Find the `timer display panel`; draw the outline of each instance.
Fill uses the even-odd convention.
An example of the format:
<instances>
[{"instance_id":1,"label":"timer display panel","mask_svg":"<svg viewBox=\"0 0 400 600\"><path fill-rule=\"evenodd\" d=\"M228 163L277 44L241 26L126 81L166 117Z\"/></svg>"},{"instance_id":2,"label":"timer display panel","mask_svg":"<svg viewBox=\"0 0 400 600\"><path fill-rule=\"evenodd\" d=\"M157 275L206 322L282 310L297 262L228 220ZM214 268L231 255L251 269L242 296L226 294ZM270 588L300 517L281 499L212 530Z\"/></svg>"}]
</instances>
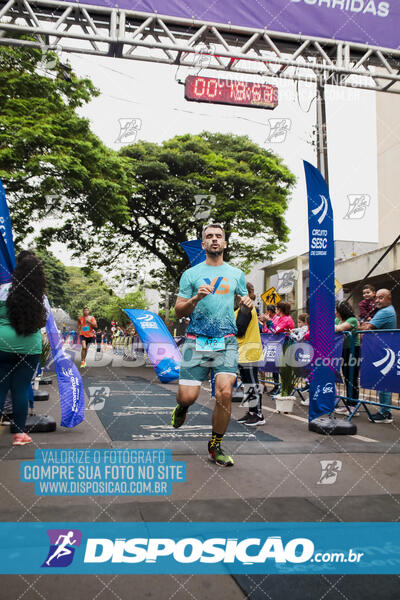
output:
<instances>
[{"instance_id":1,"label":"timer display panel","mask_svg":"<svg viewBox=\"0 0 400 600\"><path fill-rule=\"evenodd\" d=\"M274 109L278 104L278 88L272 85L232 80L226 80L212 77L194 76L187 76L185 83L185 98L190 101L217 103L229 105L253 107L257 108Z\"/></svg>"}]
</instances>

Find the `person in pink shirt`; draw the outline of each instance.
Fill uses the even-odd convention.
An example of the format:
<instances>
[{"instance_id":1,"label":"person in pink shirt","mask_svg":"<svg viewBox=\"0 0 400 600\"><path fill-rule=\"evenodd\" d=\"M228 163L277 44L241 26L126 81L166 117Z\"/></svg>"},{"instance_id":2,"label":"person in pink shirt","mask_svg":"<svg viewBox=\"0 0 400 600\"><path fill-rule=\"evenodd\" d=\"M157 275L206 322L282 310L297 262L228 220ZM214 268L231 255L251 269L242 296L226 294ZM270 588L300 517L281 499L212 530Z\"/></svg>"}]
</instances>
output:
<instances>
[{"instance_id":1,"label":"person in pink shirt","mask_svg":"<svg viewBox=\"0 0 400 600\"><path fill-rule=\"evenodd\" d=\"M276 313L278 318L275 323L271 324L273 325L274 333L278 334L279 333L287 332L295 328L294 322L290 314L290 310L291 308L289 303L281 301L276 306Z\"/></svg>"}]
</instances>

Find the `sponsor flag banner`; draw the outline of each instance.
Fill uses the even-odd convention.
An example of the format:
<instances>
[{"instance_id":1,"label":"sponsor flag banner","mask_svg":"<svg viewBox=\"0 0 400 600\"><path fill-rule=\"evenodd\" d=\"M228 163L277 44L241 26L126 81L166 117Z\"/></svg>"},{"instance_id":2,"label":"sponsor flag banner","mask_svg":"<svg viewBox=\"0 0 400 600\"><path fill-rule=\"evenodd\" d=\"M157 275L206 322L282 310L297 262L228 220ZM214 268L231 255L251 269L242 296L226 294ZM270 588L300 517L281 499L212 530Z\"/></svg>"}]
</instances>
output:
<instances>
[{"instance_id":1,"label":"sponsor flag banner","mask_svg":"<svg viewBox=\"0 0 400 600\"><path fill-rule=\"evenodd\" d=\"M0 262L0 284L7 283L12 280L12 274L16 265L15 253L12 230L11 221L4 188L0 179Z\"/></svg>"},{"instance_id":2,"label":"sponsor flag banner","mask_svg":"<svg viewBox=\"0 0 400 600\"><path fill-rule=\"evenodd\" d=\"M360 376L361 387L368 389L398 393L400 392L400 332L394 332L376 331L372 333L366 332L362 334L362 343L361 352L362 358Z\"/></svg>"},{"instance_id":3,"label":"sponsor flag banner","mask_svg":"<svg viewBox=\"0 0 400 600\"><path fill-rule=\"evenodd\" d=\"M327 574L397 574L400 561L400 524L391 522L302 523L250 522L186 522L182 523L150 522L98 522L94 523L82 522L14 523L2 522L0 526L0 574L86 574L247 574Z\"/></svg>"},{"instance_id":4,"label":"sponsor flag banner","mask_svg":"<svg viewBox=\"0 0 400 600\"><path fill-rule=\"evenodd\" d=\"M206 257L205 251L202 247L202 240L198 239L199 240L190 240L185 242L181 242L181 245L185 251L188 257L191 267L192 267L200 263L205 261Z\"/></svg>"},{"instance_id":5,"label":"sponsor flag banner","mask_svg":"<svg viewBox=\"0 0 400 600\"><path fill-rule=\"evenodd\" d=\"M333 412L335 403L335 372L332 360L335 351L334 336L335 303L334 288L334 253L333 214L327 185L319 170L304 160L308 202L309 246L309 271L310 341L313 348L314 354L311 366L309 418L310 421L322 415Z\"/></svg>"},{"instance_id":6,"label":"sponsor flag banner","mask_svg":"<svg viewBox=\"0 0 400 600\"><path fill-rule=\"evenodd\" d=\"M62 344L48 300L45 297L45 304L48 316L46 328L55 366L60 397L61 409L61 426L68 427L73 427L79 424L84 418L84 395L82 379L75 365L65 353L63 349ZM4 189L0 180L0 230L2 234L0 238L0 283L5 283L11 281L11 275L15 268L16 264L11 222Z\"/></svg>"},{"instance_id":7,"label":"sponsor flag banner","mask_svg":"<svg viewBox=\"0 0 400 600\"><path fill-rule=\"evenodd\" d=\"M162 319L154 313L147 310L137 309L124 309L124 310L132 322L137 332L152 365L161 383L167 383L175 380L179 378L179 372L181 361L181 355L174 339L171 335Z\"/></svg>"},{"instance_id":8,"label":"sponsor flag banner","mask_svg":"<svg viewBox=\"0 0 400 600\"><path fill-rule=\"evenodd\" d=\"M61 426L71 428L76 426L84 420L85 401L84 394L84 388L81 376L75 364L66 353L63 346L63 342L59 334L47 297L45 297L45 304L48 316L46 326L46 330L52 353L57 377L58 388L60 397L61 413Z\"/></svg>"}]
</instances>

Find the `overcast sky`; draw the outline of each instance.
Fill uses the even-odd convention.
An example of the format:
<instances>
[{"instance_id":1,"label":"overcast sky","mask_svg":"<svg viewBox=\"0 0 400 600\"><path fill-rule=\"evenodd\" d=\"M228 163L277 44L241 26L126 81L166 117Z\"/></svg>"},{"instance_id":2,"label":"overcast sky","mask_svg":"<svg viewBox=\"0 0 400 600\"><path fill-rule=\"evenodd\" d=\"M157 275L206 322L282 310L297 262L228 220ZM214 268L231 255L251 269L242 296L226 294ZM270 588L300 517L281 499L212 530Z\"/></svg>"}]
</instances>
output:
<instances>
[{"instance_id":1,"label":"overcast sky","mask_svg":"<svg viewBox=\"0 0 400 600\"><path fill-rule=\"evenodd\" d=\"M188 69L137 61L70 54L61 58L68 61L79 76L88 76L99 89L102 94L79 112L91 121L92 130L111 148L119 149L120 119L136 119L139 126L136 139L161 143L177 134L198 133L204 130L248 135L253 141L279 154L298 179L287 214L287 222L291 232L287 252L278 259L306 252L308 239L305 184L302 162L303 158L316 165L316 153L311 143L313 126L315 122L315 85L299 82L297 91L295 82L270 80L279 90L279 106L272 110L216 105L185 101L184 86L177 82L190 73ZM375 92L329 86L327 90L327 110L330 190L335 221L335 239L377 242L377 186ZM366 194L371 201L363 219L344 219L348 209L348 195ZM277 142L268 141L270 130L269 119L284 119L289 129L284 140ZM67 264L72 264L70 256L63 246L54 243L52 250ZM213 76L213 71L202 71L205 76Z\"/></svg>"}]
</instances>

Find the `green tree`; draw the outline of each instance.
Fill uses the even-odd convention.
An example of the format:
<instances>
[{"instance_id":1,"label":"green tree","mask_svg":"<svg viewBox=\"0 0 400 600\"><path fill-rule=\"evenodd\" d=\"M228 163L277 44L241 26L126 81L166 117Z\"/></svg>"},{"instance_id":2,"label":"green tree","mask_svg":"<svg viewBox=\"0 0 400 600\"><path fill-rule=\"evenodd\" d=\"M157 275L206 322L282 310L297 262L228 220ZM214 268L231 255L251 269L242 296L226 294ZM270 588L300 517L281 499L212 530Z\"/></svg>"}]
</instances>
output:
<instances>
[{"instance_id":1,"label":"green tree","mask_svg":"<svg viewBox=\"0 0 400 600\"><path fill-rule=\"evenodd\" d=\"M64 308L65 309L68 302L69 290L69 276L66 268L63 263L56 258L52 253L43 249L35 251L42 262L45 273L47 285L47 295L51 306Z\"/></svg>"},{"instance_id":2,"label":"green tree","mask_svg":"<svg viewBox=\"0 0 400 600\"><path fill-rule=\"evenodd\" d=\"M78 267L65 267L69 277L69 301L66 308L73 319L77 319L81 315L85 306L88 306L90 313L96 317L97 324L100 328L109 327L112 320L117 320L122 326L126 326L131 322L123 310L125 308L134 308L147 309L147 304L144 291L140 290L135 290L122 297L117 296L104 282L101 275L97 272L87 268L83 269Z\"/></svg>"},{"instance_id":3,"label":"green tree","mask_svg":"<svg viewBox=\"0 0 400 600\"><path fill-rule=\"evenodd\" d=\"M109 222L99 229L89 226L90 233L96 239L95 250L87 253L89 263L108 267L123 256L136 260L136 274L141 272L144 260L152 260L154 266L149 273L162 288L169 285L174 289L182 272L189 264L180 245L182 241L200 237L204 220L200 219L196 195L215 196L215 202L209 203L209 220L224 223L228 247L225 260L232 260L246 270L255 262L268 259L283 248L288 238L288 231L284 218L291 189L296 179L277 156L253 143L248 137L204 132L200 135L188 135L178 136L160 145L141 141L120 151L120 159L129 161L128 173L136 192L128 199L129 217L124 220L110 216ZM66 232L62 227L57 234L80 252L82 247L80 231L88 226L83 219L77 229Z\"/></svg>"},{"instance_id":4,"label":"green tree","mask_svg":"<svg viewBox=\"0 0 400 600\"><path fill-rule=\"evenodd\" d=\"M63 235L68 243L71 230L80 230L81 246L90 245L91 241L84 228L78 226L88 220L95 227L102 226L109 218L123 223L126 212L126 199L132 194L131 185L126 174L125 159L106 147L91 131L88 120L78 116L75 110L100 94L89 79L80 79L71 71L66 79L64 67L58 62L49 74L40 68L41 50L34 48L0 46L0 173L7 195L17 248L28 233L32 232L34 222L48 215L63 218ZM52 237L51 232L48 239L41 241L45 248Z\"/></svg>"},{"instance_id":5,"label":"green tree","mask_svg":"<svg viewBox=\"0 0 400 600\"><path fill-rule=\"evenodd\" d=\"M99 313L99 308L108 305L114 295L111 289L108 288L103 281L101 275L95 271L70 266L65 268L69 276L69 299L66 310L70 314L71 318L76 319L81 315L85 306L88 306L90 313L94 315L97 320L104 315Z\"/></svg>"},{"instance_id":6,"label":"green tree","mask_svg":"<svg viewBox=\"0 0 400 600\"><path fill-rule=\"evenodd\" d=\"M104 316L105 320L109 323L113 320L117 321L120 325L124 327L128 326L131 322L123 309L129 308L144 309L148 308L144 292L141 290L136 290L126 295L122 298L114 296L108 304L98 308Z\"/></svg>"}]
</instances>

